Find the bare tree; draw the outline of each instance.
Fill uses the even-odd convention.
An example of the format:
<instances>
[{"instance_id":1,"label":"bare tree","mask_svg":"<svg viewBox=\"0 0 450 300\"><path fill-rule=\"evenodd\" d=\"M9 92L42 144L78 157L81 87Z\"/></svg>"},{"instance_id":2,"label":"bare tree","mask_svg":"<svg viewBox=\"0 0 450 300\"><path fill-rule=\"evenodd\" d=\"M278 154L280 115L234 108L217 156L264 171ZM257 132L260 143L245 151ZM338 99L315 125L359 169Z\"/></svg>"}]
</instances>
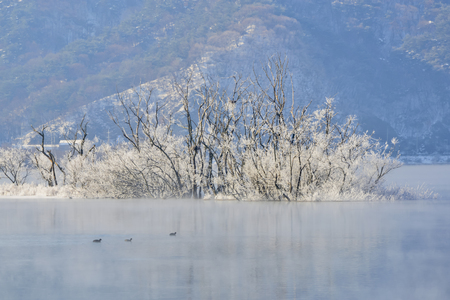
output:
<instances>
[{"instance_id":1,"label":"bare tree","mask_svg":"<svg viewBox=\"0 0 450 300\"><path fill-rule=\"evenodd\" d=\"M56 172L56 167L63 174L65 180L65 172L63 168L58 164L54 155L50 150L45 150L45 129L47 129L47 125L43 125L41 129L37 129L32 126L32 128L41 138L41 142L40 147L36 147L37 153L34 153L34 158L33 162L39 171L43 179L47 182L48 186L54 186L58 185L57 177ZM39 154L45 158L47 159L42 159ZM48 164L45 163L47 160Z\"/></svg>"},{"instance_id":2,"label":"bare tree","mask_svg":"<svg viewBox=\"0 0 450 300\"><path fill-rule=\"evenodd\" d=\"M80 156L85 157L90 153L95 150L95 145L92 145L87 152L84 150L87 139L87 126L89 122L85 121L86 115L85 113L75 131L72 138L67 135L64 136L70 147L70 151L68 153L68 158L69 160L76 155ZM81 137L78 137L80 133Z\"/></svg>"}]
</instances>

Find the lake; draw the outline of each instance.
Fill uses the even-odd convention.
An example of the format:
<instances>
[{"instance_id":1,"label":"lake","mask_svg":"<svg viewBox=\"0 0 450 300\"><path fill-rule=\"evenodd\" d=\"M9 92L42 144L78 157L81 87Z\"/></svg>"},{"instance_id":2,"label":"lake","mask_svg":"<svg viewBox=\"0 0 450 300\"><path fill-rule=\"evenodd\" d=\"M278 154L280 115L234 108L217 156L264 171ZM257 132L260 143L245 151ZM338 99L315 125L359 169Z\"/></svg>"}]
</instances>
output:
<instances>
[{"instance_id":1,"label":"lake","mask_svg":"<svg viewBox=\"0 0 450 300\"><path fill-rule=\"evenodd\" d=\"M407 181L413 185L425 183L441 192L440 200L383 202L355 202L291 203L177 200L80 200L18 198L0 199L0 299L273 299L450 299L450 200L446 192L449 168L435 169L431 166L408 166L395 171L388 180L395 182ZM102 238L101 243L92 243L97 238ZM176 236L169 236L169 232L176 232ZM132 238L132 242L124 242L128 238ZM441 176L430 176L440 172Z\"/></svg>"}]
</instances>

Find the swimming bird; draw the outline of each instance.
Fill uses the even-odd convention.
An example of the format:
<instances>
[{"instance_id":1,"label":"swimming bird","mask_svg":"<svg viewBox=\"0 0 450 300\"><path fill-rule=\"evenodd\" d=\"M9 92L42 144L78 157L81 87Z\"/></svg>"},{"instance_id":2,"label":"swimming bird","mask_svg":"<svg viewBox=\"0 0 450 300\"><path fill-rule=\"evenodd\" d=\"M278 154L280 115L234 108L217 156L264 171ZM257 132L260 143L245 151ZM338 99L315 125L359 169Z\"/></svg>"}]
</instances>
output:
<instances>
[{"instance_id":1,"label":"swimming bird","mask_svg":"<svg viewBox=\"0 0 450 300\"><path fill-rule=\"evenodd\" d=\"M130 242L132 241L132 238L128 239L126 239L123 241Z\"/></svg>"},{"instance_id":2,"label":"swimming bird","mask_svg":"<svg viewBox=\"0 0 450 300\"><path fill-rule=\"evenodd\" d=\"M102 239L94 239L93 242L100 243Z\"/></svg>"},{"instance_id":3,"label":"swimming bird","mask_svg":"<svg viewBox=\"0 0 450 300\"><path fill-rule=\"evenodd\" d=\"M168 235L172 236L175 236L176 234L176 232L171 233Z\"/></svg>"}]
</instances>

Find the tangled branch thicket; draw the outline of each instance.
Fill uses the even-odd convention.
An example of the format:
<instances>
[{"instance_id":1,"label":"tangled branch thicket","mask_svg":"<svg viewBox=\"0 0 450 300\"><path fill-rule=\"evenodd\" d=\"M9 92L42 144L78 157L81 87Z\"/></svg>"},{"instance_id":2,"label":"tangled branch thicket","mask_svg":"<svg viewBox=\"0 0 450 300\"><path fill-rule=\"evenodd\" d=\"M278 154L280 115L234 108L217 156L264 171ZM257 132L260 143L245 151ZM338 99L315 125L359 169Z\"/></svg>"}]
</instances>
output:
<instances>
[{"instance_id":1,"label":"tangled branch thicket","mask_svg":"<svg viewBox=\"0 0 450 300\"><path fill-rule=\"evenodd\" d=\"M194 72L173 84L180 100L180 111L174 112L169 108L152 101L152 90L134 89L134 94L124 93L118 94L121 112L110 112L111 119L121 129L126 142L115 146L104 144L99 147L92 147L83 135L82 143L73 142L73 147L78 147L76 153L68 154L60 164L65 183L73 193L85 197L131 198L136 197L163 198L231 198L243 200L285 200L289 201L375 199L395 197L394 192L383 188L383 178L390 171L401 166L397 156L393 157L394 145L382 144L366 133L359 131L355 118L351 116L341 123L337 122L333 99L327 99L321 108L311 110L310 104L303 107L296 106L294 92L287 90L291 83L286 59L274 57L263 68L262 76L255 74L246 80L239 76L232 77L232 84L224 88L210 77ZM94 151L83 151L79 145L84 145Z\"/></svg>"}]
</instances>

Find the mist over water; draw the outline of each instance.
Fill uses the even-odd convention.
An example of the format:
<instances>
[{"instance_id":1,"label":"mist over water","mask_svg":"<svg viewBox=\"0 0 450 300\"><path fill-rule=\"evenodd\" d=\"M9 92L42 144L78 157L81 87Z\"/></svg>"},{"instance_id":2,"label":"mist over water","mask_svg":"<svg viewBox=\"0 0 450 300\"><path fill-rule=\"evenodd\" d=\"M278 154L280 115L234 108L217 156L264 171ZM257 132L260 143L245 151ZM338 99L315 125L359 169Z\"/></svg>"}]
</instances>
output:
<instances>
[{"instance_id":1,"label":"mist over water","mask_svg":"<svg viewBox=\"0 0 450 300\"><path fill-rule=\"evenodd\" d=\"M348 299L450 299L450 202L445 200L356 203L348 202L300 203L172 200L81 200L18 198L0 200L0 299ZM408 174L418 180L429 171L412 168L405 173L394 173L390 180L401 181ZM102 243L92 243L96 238L102 238ZM168 236L176 230L177 236ZM128 238L133 238L132 242L124 242Z\"/></svg>"}]
</instances>

